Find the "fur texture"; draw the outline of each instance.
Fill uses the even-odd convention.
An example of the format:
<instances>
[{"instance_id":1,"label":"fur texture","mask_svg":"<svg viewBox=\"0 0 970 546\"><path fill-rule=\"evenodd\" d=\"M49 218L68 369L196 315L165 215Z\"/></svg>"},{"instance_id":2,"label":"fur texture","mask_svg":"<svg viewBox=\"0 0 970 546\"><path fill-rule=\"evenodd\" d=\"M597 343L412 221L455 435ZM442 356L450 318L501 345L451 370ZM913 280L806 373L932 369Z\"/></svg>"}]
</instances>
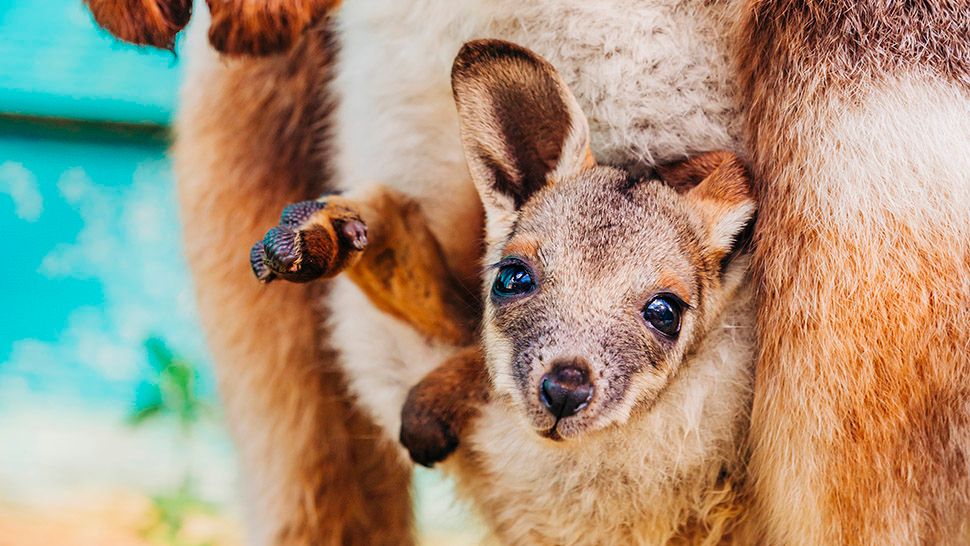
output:
<instances>
[{"instance_id":1,"label":"fur texture","mask_svg":"<svg viewBox=\"0 0 970 546\"><path fill-rule=\"evenodd\" d=\"M299 40L300 36L339 4L340 0L207 0L211 16L209 39L214 49L229 55L255 55L259 56L286 52Z\"/></svg>"},{"instance_id":2,"label":"fur texture","mask_svg":"<svg viewBox=\"0 0 970 546\"><path fill-rule=\"evenodd\" d=\"M200 311L214 361L229 425L239 451L249 543L283 545L402 545L412 541L408 468L396 462L390 442L384 440L367 416L355 411L333 352L320 341L321 312L311 303L320 299L320 285L259 285L254 280L241 250L277 221L280 209L291 202L318 196L326 189L326 169L321 157L328 109L324 87L329 74L331 45L324 31L314 31L288 56L256 60L220 61L206 45L204 19L190 38L191 55L183 94L174 153L186 249L195 280Z\"/></svg>"},{"instance_id":3,"label":"fur texture","mask_svg":"<svg viewBox=\"0 0 970 546\"><path fill-rule=\"evenodd\" d=\"M305 31L339 5L339 0L206 0L211 16L209 39L212 46L224 54L237 56L250 55L260 56L287 52L299 39ZM85 0L97 22L120 39L138 45L146 45L173 50L177 34L188 24L192 12L192 0Z\"/></svg>"},{"instance_id":4,"label":"fur texture","mask_svg":"<svg viewBox=\"0 0 970 546\"><path fill-rule=\"evenodd\" d=\"M489 222L487 260L483 344L493 397L461 445L457 465L459 486L475 501L501 543L526 545L714 543L735 539L743 503L741 488L744 442L753 376L753 315L745 279L747 256L724 262L754 211L750 178L732 154L703 155L696 163L704 180L681 194L655 180L588 163L589 126L555 69L533 53L510 43L487 40L467 44L458 55L452 77L465 152ZM564 412L551 403L548 387L563 367L573 370L568 389L582 388L587 395L579 410ZM666 334L652 326L644 310L657 299L671 303L676 329ZM527 273L529 281L509 295L499 291L505 269Z\"/></svg>"},{"instance_id":5,"label":"fur texture","mask_svg":"<svg viewBox=\"0 0 970 546\"><path fill-rule=\"evenodd\" d=\"M594 155L602 161L642 166L713 148L735 149L740 129L734 89L730 82L727 42L731 5L696 1L589 3L581 0L527 4L505 0L487 2L437 0L422 2L347 2L336 15L336 30L341 49L334 80L337 108L334 115L334 165L338 187L356 191L379 182L412 197L422 207L453 271L470 291L479 283L480 259L481 210L459 145L457 120L450 94L449 76L452 61L462 43L475 37L497 37L520 43L545 56L561 73L589 117ZM455 350L455 346L430 344L404 323L383 314L349 280L337 278L331 294L333 340L348 371L351 389L389 436L396 436L400 425L399 412L408 389Z\"/></svg>"},{"instance_id":6,"label":"fur texture","mask_svg":"<svg viewBox=\"0 0 970 546\"><path fill-rule=\"evenodd\" d=\"M192 0L85 0L96 22L121 40L140 45L148 45L165 49L173 49L176 35L187 25L192 13Z\"/></svg>"},{"instance_id":7,"label":"fur texture","mask_svg":"<svg viewBox=\"0 0 970 546\"><path fill-rule=\"evenodd\" d=\"M769 544L966 544L970 497L970 159L970 6L965 2L794 2L766 0L749 3L741 37L740 71L746 103L752 105L746 126L760 184L761 214L756 230L756 268L760 288L758 320L761 348L753 414L754 457L751 464L764 521L769 522Z\"/></svg>"}]
</instances>

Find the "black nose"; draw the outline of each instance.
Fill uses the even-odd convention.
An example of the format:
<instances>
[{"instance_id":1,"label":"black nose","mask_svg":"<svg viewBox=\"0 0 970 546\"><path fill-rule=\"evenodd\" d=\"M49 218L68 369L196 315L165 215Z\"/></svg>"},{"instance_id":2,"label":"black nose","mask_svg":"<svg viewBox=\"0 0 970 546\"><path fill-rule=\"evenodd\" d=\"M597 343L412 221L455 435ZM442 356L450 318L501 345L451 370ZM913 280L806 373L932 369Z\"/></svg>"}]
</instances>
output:
<instances>
[{"instance_id":1,"label":"black nose","mask_svg":"<svg viewBox=\"0 0 970 546\"><path fill-rule=\"evenodd\" d=\"M593 394L593 387L589 379L589 374L585 367L578 366L574 363L557 366L542 378L540 390L540 398L543 404L558 418L565 418L576 414L587 405Z\"/></svg>"}]
</instances>

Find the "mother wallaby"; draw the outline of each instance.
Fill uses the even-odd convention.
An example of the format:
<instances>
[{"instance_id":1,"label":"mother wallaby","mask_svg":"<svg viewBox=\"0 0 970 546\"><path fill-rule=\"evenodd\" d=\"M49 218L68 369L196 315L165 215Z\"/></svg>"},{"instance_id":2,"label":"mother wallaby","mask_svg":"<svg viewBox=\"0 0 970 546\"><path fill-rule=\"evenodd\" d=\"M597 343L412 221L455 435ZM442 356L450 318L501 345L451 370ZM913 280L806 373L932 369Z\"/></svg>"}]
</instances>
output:
<instances>
[{"instance_id":1,"label":"mother wallaby","mask_svg":"<svg viewBox=\"0 0 970 546\"><path fill-rule=\"evenodd\" d=\"M970 485L965 455L970 439L966 386L970 377L970 47L970 11L964 1L922 2L743 0L548 1L473 0L409 2L346 0L330 25L315 26L287 56L220 62L200 37L194 41L176 152L190 260L249 488L254 538L258 543L403 543L411 540L403 461L386 455L402 394L423 372L451 349L405 335L348 283L337 282L326 302L333 321L330 339L349 370L346 391L312 327L311 287L252 288L244 251L285 203L316 196L331 170L340 189L364 190L372 183L390 184L414 198L430 218L450 264L470 282L479 248L465 243L480 230L480 209L464 168L447 78L449 65L461 42L478 37L506 38L534 49L557 66L591 120L593 152L601 162L648 165L716 147L747 151L754 165L762 214L756 227L761 351L753 414L755 492L770 544L959 543L966 532ZM280 49L279 27L310 22L324 0L258 1L210 1L220 14L212 41L227 51ZM132 30L127 38L156 42L180 29L185 0L90 1L109 28ZM332 28L341 53L334 64L323 27ZM299 17L276 17L291 8Z\"/></svg>"}]
</instances>

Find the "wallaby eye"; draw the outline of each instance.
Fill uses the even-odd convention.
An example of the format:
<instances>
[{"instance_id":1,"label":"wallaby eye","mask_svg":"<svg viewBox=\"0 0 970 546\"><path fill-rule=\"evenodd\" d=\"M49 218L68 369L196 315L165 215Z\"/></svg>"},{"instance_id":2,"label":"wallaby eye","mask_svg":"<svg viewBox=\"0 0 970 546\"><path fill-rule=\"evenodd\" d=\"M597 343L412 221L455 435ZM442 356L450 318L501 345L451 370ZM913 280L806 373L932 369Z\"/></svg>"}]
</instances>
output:
<instances>
[{"instance_id":1,"label":"wallaby eye","mask_svg":"<svg viewBox=\"0 0 970 546\"><path fill-rule=\"evenodd\" d=\"M536 286L533 273L529 267L522 263L517 261L513 261L504 264L499 267L492 289L493 295L500 297L512 297L527 294L533 291Z\"/></svg>"},{"instance_id":2,"label":"wallaby eye","mask_svg":"<svg viewBox=\"0 0 970 546\"><path fill-rule=\"evenodd\" d=\"M662 334L670 338L676 338L680 331L682 304L674 297L670 295L658 295L647 303L642 312L644 318L651 326Z\"/></svg>"}]
</instances>

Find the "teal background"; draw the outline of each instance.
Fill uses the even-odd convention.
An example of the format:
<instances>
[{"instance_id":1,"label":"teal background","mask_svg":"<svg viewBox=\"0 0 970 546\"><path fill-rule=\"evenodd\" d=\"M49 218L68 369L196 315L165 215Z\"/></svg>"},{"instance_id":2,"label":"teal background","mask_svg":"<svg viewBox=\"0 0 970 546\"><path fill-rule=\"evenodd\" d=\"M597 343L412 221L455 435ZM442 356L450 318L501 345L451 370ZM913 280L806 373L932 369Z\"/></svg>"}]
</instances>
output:
<instances>
[{"instance_id":1,"label":"teal background","mask_svg":"<svg viewBox=\"0 0 970 546\"><path fill-rule=\"evenodd\" d=\"M193 494L229 508L235 498L234 456L217 410L193 427L191 440L166 417L135 428L129 418L151 390L154 374L145 346L147 339L158 339L196 369L195 391L209 407L218 408L211 368L196 316L191 282L183 257L171 166L167 153L170 125L176 108L181 72L178 54L121 44L96 26L81 0L0 0L0 231L5 267L0 268L4 296L0 328L0 505L60 505L80 495L102 495L109 491L128 490L152 495L177 490L190 468L207 468L193 477Z\"/></svg>"},{"instance_id":2,"label":"teal background","mask_svg":"<svg viewBox=\"0 0 970 546\"><path fill-rule=\"evenodd\" d=\"M0 227L9 266L0 270L0 279L10 290L0 335L0 386L17 382L22 393L83 397L90 402L116 403L130 396L146 363L142 344L145 338L160 335L188 357L205 360L191 299L191 289L179 248L179 235L170 165L166 155L168 126L174 114L181 71L176 53L134 47L117 42L96 26L80 0L47 0L40 2L0 0L0 171ZM211 391L211 375L203 372L203 384Z\"/></svg>"},{"instance_id":3,"label":"teal background","mask_svg":"<svg viewBox=\"0 0 970 546\"><path fill-rule=\"evenodd\" d=\"M134 47L114 41L94 23L81 0L0 0L0 109L5 116L14 115L112 123L167 125L173 117L180 74L177 55L168 52Z\"/></svg>"}]
</instances>

